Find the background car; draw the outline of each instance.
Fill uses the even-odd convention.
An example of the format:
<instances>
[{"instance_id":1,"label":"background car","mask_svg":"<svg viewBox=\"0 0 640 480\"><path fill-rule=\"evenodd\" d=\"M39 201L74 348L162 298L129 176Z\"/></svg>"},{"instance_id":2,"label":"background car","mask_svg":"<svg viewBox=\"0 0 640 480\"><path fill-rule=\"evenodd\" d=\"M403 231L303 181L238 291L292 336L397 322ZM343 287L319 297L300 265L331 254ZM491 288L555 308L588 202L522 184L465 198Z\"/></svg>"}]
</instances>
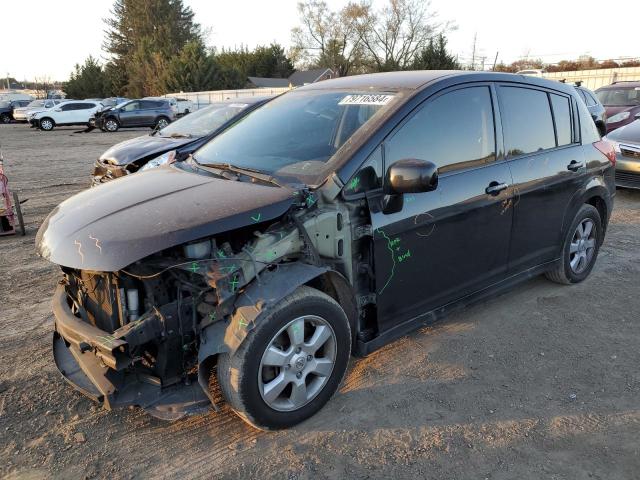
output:
<instances>
[{"instance_id":1,"label":"background car","mask_svg":"<svg viewBox=\"0 0 640 480\"><path fill-rule=\"evenodd\" d=\"M124 97L110 97L103 99L101 102L105 108L108 107L113 107L119 104L129 101L129 99Z\"/></svg>"},{"instance_id":2,"label":"background car","mask_svg":"<svg viewBox=\"0 0 640 480\"><path fill-rule=\"evenodd\" d=\"M9 101L0 101L0 123L9 123L14 120L14 110L17 108L21 108L27 105L32 102L29 100L11 100Z\"/></svg>"},{"instance_id":3,"label":"background car","mask_svg":"<svg viewBox=\"0 0 640 480\"><path fill-rule=\"evenodd\" d=\"M594 92L576 83L575 87L580 97L584 100L588 110L601 136L605 136L607 131L606 126L607 118L606 109L598 99Z\"/></svg>"},{"instance_id":4,"label":"background car","mask_svg":"<svg viewBox=\"0 0 640 480\"><path fill-rule=\"evenodd\" d=\"M609 133L605 138L613 144L616 154L616 185L622 187L629 188L640 189L640 120L636 120Z\"/></svg>"},{"instance_id":5,"label":"background car","mask_svg":"<svg viewBox=\"0 0 640 480\"><path fill-rule=\"evenodd\" d=\"M97 185L135 172L141 169L147 169L159 166L172 160L181 161L231 123L271 99L271 96L241 98L214 103L172 123L163 129L150 134L128 140L115 145L102 154L95 165L92 177L92 184Z\"/></svg>"},{"instance_id":6,"label":"background car","mask_svg":"<svg viewBox=\"0 0 640 480\"><path fill-rule=\"evenodd\" d=\"M103 108L101 103L93 101L83 101L73 100L71 101L66 101L54 108L44 111L37 112L30 117L30 123L44 131L48 131L53 130L56 126L79 125L88 125L90 118L98 111Z\"/></svg>"},{"instance_id":7,"label":"background car","mask_svg":"<svg viewBox=\"0 0 640 480\"><path fill-rule=\"evenodd\" d=\"M40 100L34 100L25 106L20 108L15 108L13 115L15 120L19 122L28 122L30 115L36 112L42 111L54 108L55 106L60 104L64 100L58 99L42 99Z\"/></svg>"},{"instance_id":8,"label":"background car","mask_svg":"<svg viewBox=\"0 0 640 480\"><path fill-rule=\"evenodd\" d=\"M599 88L595 92L598 98L605 108L607 116L607 133L615 129L632 122L640 117L640 81L619 81L607 86Z\"/></svg>"},{"instance_id":9,"label":"background car","mask_svg":"<svg viewBox=\"0 0 640 480\"><path fill-rule=\"evenodd\" d=\"M139 100L131 100L103 110L96 113L93 119L89 122L91 126L95 126L104 131L110 132L114 132L121 128L142 127L146 127L162 129L176 119L176 114L169 102L164 99L141 99Z\"/></svg>"}]
</instances>

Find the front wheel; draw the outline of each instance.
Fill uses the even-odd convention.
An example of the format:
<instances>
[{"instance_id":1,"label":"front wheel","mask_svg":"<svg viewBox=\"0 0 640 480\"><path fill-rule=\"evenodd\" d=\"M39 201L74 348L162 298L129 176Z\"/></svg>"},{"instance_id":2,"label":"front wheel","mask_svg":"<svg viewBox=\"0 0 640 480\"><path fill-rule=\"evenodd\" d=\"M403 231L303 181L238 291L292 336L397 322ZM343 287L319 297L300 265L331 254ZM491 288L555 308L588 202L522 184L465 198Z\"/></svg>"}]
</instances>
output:
<instances>
[{"instance_id":1,"label":"front wheel","mask_svg":"<svg viewBox=\"0 0 640 480\"><path fill-rule=\"evenodd\" d=\"M119 125L117 121L113 118L109 118L104 122L104 126L103 131L111 132L115 132L119 129Z\"/></svg>"},{"instance_id":2,"label":"front wheel","mask_svg":"<svg viewBox=\"0 0 640 480\"><path fill-rule=\"evenodd\" d=\"M267 430L287 428L295 425L317 413L328 401L337 389L345 373L350 354L351 334L346 314L336 301L324 293L304 285L284 299L274 308L256 318L256 326L234 354L223 354L219 357L217 370L218 380L224 397L238 415L254 427Z\"/></svg>"},{"instance_id":3,"label":"front wheel","mask_svg":"<svg viewBox=\"0 0 640 480\"><path fill-rule=\"evenodd\" d=\"M563 246L560 261L554 269L546 274L547 278L557 283L568 284L579 283L588 277L595 263L603 237L602 221L598 210L591 205L585 204L579 210L567 232Z\"/></svg>"},{"instance_id":4,"label":"front wheel","mask_svg":"<svg viewBox=\"0 0 640 480\"><path fill-rule=\"evenodd\" d=\"M39 125L40 129L45 131L49 131L53 130L54 126L54 123L52 119L48 118L44 118L40 120Z\"/></svg>"},{"instance_id":5,"label":"front wheel","mask_svg":"<svg viewBox=\"0 0 640 480\"><path fill-rule=\"evenodd\" d=\"M0 123L7 124L9 124L11 121L12 120L10 115L5 113L4 113L0 115Z\"/></svg>"}]
</instances>

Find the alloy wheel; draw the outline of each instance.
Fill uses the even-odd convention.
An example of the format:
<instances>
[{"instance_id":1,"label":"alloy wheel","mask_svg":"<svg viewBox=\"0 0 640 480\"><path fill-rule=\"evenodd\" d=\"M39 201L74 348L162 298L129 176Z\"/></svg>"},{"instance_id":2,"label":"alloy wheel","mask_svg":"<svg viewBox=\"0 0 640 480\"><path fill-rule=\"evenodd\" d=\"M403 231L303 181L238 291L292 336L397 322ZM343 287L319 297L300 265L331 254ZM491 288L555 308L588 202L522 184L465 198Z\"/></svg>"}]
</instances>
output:
<instances>
[{"instance_id":1,"label":"alloy wheel","mask_svg":"<svg viewBox=\"0 0 640 480\"><path fill-rule=\"evenodd\" d=\"M160 119L157 123L157 129L160 130L166 127L169 123L166 119Z\"/></svg>"},{"instance_id":2,"label":"alloy wheel","mask_svg":"<svg viewBox=\"0 0 640 480\"><path fill-rule=\"evenodd\" d=\"M322 390L329 380L336 360L337 344L335 332L330 324L322 317L311 315L296 318L288 323L272 338L263 354L258 372L258 384L261 397L270 408L279 411L291 411L299 409L313 400Z\"/></svg>"},{"instance_id":3,"label":"alloy wheel","mask_svg":"<svg viewBox=\"0 0 640 480\"><path fill-rule=\"evenodd\" d=\"M106 124L105 122L105 127L107 131L112 132L116 131L118 126L116 121L114 120L107 120Z\"/></svg>"},{"instance_id":4,"label":"alloy wheel","mask_svg":"<svg viewBox=\"0 0 640 480\"><path fill-rule=\"evenodd\" d=\"M51 120L45 119L40 122L40 125L41 129L46 130L52 130L53 128L53 124Z\"/></svg>"},{"instance_id":5,"label":"alloy wheel","mask_svg":"<svg viewBox=\"0 0 640 480\"><path fill-rule=\"evenodd\" d=\"M571 240L569 252L570 256L569 261L572 271L577 274L584 272L588 267L593 259L596 245L596 229L593 220L589 218L585 218L578 225Z\"/></svg>"}]
</instances>

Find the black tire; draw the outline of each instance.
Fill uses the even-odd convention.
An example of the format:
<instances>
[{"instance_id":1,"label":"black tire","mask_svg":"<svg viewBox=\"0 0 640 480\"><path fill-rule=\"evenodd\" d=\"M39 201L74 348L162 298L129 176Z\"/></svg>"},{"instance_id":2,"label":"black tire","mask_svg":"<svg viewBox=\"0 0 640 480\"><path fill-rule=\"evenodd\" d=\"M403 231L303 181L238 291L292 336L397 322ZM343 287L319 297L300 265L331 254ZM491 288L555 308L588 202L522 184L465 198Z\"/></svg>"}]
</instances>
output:
<instances>
[{"instance_id":1,"label":"black tire","mask_svg":"<svg viewBox=\"0 0 640 480\"><path fill-rule=\"evenodd\" d=\"M351 333L348 320L343 310L335 300L324 293L310 287L302 286L285 298L275 307L262 313L257 320L257 324L234 354L223 354L219 356L217 371L219 385L226 400L237 414L245 421L258 429L267 430L289 428L303 421L318 412L328 401L336 391L345 373L350 355L351 343ZM335 359L331 372L323 386L309 402L294 410L280 411L269 406L262 396L259 384L259 374L263 355L277 334L293 320L306 315L315 315L321 317L330 325L334 333Z\"/></svg>"},{"instance_id":2,"label":"black tire","mask_svg":"<svg viewBox=\"0 0 640 480\"><path fill-rule=\"evenodd\" d=\"M53 130L55 126L55 122L51 118L47 117L45 117L39 120L39 128L44 131L49 131Z\"/></svg>"},{"instance_id":3,"label":"black tire","mask_svg":"<svg viewBox=\"0 0 640 480\"><path fill-rule=\"evenodd\" d=\"M19 198L16 192L12 193L17 218L20 230L21 235L24 236L26 233L23 216L21 208L21 205L19 201Z\"/></svg>"},{"instance_id":4,"label":"black tire","mask_svg":"<svg viewBox=\"0 0 640 480\"><path fill-rule=\"evenodd\" d=\"M111 133L117 132L120 127L119 123L116 118L112 117L110 117L106 119L105 120L100 128L104 131Z\"/></svg>"},{"instance_id":5,"label":"black tire","mask_svg":"<svg viewBox=\"0 0 640 480\"><path fill-rule=\"evenodd\" d=\"M183 113L183 115L187 115L191 112L190 111L189 109L185 109Z\"/></svg>"},{"instance_id":6,"label":"black tire","mask_svg":"<svg viewBox=\"0 0 640 480\"><path fill-rule=\"evenodd\" d=\"M10 115L6 113L4 113L0 115L0 123L7 124L11 123L12 119Z\"/></svg>"},{"instance_id":7,"label":"black tire","mask_svg":"<svg viewBox=\"0 0 640 480\"><path fill-rule=\"evenodd\" d=\"M602 220L597 209L591 205L585 204L580 209L566 232L562 248L561 257L556 267L552 270L546 273L546 277L550 280L554 282L567 285L581 282L588 277L595 264L603 236ZM570 252L571 245L579 225L588 220L593 221L594 235L594 241L593 253L584 269L578 272L573 269L571 265L572 255L576 255Z\"/></svg>"}]
</instances>

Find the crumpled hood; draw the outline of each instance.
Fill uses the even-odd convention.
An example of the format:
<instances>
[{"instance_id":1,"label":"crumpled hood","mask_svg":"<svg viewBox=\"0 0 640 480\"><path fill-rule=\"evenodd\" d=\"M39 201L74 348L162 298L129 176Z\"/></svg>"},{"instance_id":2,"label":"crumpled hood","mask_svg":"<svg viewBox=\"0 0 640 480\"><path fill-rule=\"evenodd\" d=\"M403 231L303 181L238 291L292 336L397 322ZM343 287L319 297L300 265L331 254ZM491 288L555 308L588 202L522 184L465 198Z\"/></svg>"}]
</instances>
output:
<instances>
[{"instance_id":1,"label":"crumpled hood","mask_svg":"<svg viewBox=\"0 0 640 480\"><path fill-rule=\"evenodd\" d=\"M100 160L109 162L109 163L122 166L147 157L154 157L171 150L175 149L198 139L196 137L190 138L168 138L157 135L144 135L117 144L110 148L100 156Z\"/></svg>"},{"instance_id":2,"label":"crumpled hood","mask_svg":"<svg viewBox=\"0 0 640 480\"><path fill-rule=\"evenodd\" d=\"M38 254L56 264L72 268L97 271L117 271L158 251L207 236L274 219L284 214L294 201L293 191L285 188L234 181L184 171L174 166L166 166L120 179L82 192L64 201L51 212L39 229L36 239L36 247Z\"/></svg>"}]
</instances>

